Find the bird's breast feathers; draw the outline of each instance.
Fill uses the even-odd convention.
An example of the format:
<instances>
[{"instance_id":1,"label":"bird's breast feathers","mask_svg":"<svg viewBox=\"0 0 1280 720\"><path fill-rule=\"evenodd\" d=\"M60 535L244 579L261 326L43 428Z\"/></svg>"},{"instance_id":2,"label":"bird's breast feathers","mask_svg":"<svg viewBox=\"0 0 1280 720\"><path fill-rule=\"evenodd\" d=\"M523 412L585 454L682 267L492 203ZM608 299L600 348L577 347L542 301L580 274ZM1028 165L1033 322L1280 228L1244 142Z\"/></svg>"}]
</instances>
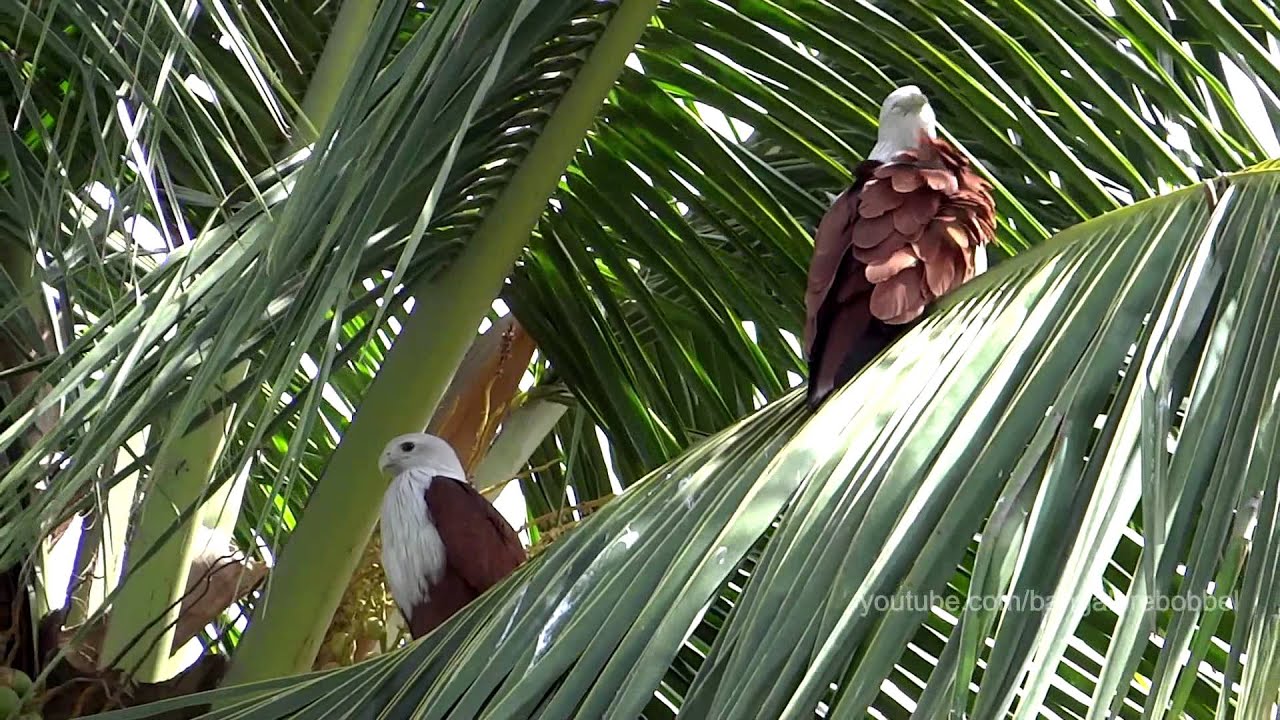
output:
<instances>
[{"instance_id":1,"label":"bird's breast feathers","mask_svg":"<svg viewBox=\"0 0 1280 720\"><path fill-rule=\"evenodd\" d=\"M429 513L425 497L426 490L437 473L428 468L416 468L403 471L394 478L384 497L381 513L382 553L383 566L392 595L401 608L411 608L428 599L430 586L441 578L446 566L446 551L440 535Z\"/></svg>"}]
</instances>

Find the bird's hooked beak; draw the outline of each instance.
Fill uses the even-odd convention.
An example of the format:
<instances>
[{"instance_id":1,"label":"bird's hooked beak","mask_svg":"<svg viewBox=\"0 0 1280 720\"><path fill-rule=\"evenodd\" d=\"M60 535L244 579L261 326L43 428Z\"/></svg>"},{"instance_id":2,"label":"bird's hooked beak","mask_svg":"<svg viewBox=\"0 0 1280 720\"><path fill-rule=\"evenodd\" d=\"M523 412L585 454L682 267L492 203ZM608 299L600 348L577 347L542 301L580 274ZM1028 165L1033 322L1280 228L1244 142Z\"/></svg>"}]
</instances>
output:
<instances>
[{"instance_id":1,"label":"bird's hooked beak","mask_svg":"<svg viewBox=\"0 0 1280 720\"><path fill-rule=\"evenodd\" d=\"M387 474L390 468L392 461L391 453L390 450L384 450L380 455L378 461L378 466L381 473Z\"/></svg>"}]
</instances>

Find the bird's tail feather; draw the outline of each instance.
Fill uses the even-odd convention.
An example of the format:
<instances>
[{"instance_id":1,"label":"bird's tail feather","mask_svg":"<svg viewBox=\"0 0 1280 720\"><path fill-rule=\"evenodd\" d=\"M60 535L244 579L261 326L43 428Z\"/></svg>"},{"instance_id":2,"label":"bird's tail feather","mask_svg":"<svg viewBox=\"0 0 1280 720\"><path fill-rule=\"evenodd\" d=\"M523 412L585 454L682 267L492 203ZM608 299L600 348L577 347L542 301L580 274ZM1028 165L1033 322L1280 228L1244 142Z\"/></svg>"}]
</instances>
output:
<instances>
[{"instance_id":1,"label":"bird's tail feather","mask_svg":"<svg viewBox=\"0 0 1280 720\"><path fill-rule=\"evenodd\" d=\"M810 369L814 374L810 379L807 397L808 408L815 411L833 391L845 385L880 354L916 323L890 325L870 317L866 305L841 307L832 323L830 333L817 355L819 362Z\"/></svg>"}]
</instances>

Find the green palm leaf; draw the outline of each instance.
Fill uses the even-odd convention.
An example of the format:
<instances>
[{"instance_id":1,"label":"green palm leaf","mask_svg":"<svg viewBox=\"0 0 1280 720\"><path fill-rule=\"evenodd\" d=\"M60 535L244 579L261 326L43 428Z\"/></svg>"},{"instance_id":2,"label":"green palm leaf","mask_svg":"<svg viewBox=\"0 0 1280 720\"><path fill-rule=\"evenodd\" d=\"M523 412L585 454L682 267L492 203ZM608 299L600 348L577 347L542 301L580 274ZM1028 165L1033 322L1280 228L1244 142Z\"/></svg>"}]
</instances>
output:
<instances>
[{"instance_id":1,"label":"green palm leaf","mask_svg":"<svg viewBox=\"0 0 1280 720\"><path fill-rule=\"evenodd\" d=\"M1270 663L1232 660L1222 668L1245 689L1238 698L1192 665L1164 661L1148 632L1188 648L1196 626L1208 633L1229 617L1232 647L1248 647L1250 659L1275 653L1274 548L1255 542L1273 532L1276 485L1267 480L1270 467L1273 363L1254 349L1275 341L1269 315L1280 172L1264 168L1231 176L1212 193L1193 187L1083 223L973 282L811 417L795 391L664 465L442 628L405 651L341 671L300 679L286 695L267 685L234 708L263 718L318 712L336 697L358 694L361 711L387 717L651 717L655 690L682 667L691 629L700 628L703 652L676 704L683 716L712 718L828 716L938 717L950 708L973 717L1039 717L1043 706L1070 717L1112 710L1139 718L1127 697L1159 716L1177 687L1186 685L1201 708L1229 702L1241 717L1266 717L1277 693ZM1105 576L1131 522L1138 532L1138 572L1125 581L1116 630L1095 634ZM761 541L764 545L722 619L707 612ZM1108 654L1093 677L1058 670L1073 647ZM910 647L928 627L938 634L936 666L913 662ZM1146 613L1143 596L1183 599L1173 612ZM1141 686L1133 674L1142 658L1160 659L1157 673ZM1233 598L1230 610L1202 602L1213 592ZM1189 397L1183 419L1168 411ZM1232 583L1209 592L1208 578ZM1024 601L995 604L1006 593ZM1252 541L1240 533L1253 520Z\"/></svg>"},{"instance_id":2,"label":"green palm leaf","mask_svg":"<svg viewBox=\"0 0 1280 720\"><path fill-rule=\"evenodd\" d=\"M541 219L503 297L540 346L533 374L572 405L533 457L522 485L531 516L614 493L612 478L628 492L432 639L356 669L301 679L260 711L317 713L362 702L393 715L421 704L436 715L599 713L774 716L785 711L930 717L956 707L977 716L1104 713L1209 716L1244 706L1261 718L1274 693L1269 544L1274 512L1259 449L1269 447L1268 254L1256 255L1271 231L1270 169L1235 176L1218 203L1200 189L1156 195L1258 162L1274 151L1276 9L1269 3L1012 2L672 1L663 3ZM29 314L50 291L63 352L33 359L63 420L34 447L23 447L38 387L0 408L0 447L27 450L0 480L0 549L6 564L27 559L47 530L158 459L156 442L134 462L115 465L117 449L141 430L238 408L202 497L248 472L238 542L284 548L409 313L405 301L485 239L477 236L608 20L611 3L524 2L514 15L505 5L462 0L372 11L348 84L327 81L319 55L345 27L331 3L214 4L191 16L145 4L23 3L0 11L0 67L13 81L0 112L23 132L0 136L0 240L45 256L0 287L2 337L35 346ZM923 84L944 125L997 183L1002 254L1026 254L964 293L809 422L795 408L801 294L812 226L874 138L874 107L891 86ZM1088 582L1111 603L1103 610L858 613L859 601L898 591L1055 593ZM1233 604L1200 612L1132 611L1113 597L1202 592L1210 583ZM129 229L136 214L178 249L158 264ZM319 121L317 146L298 152L306 133L299 107ZM84 200L92 181L115 192L111 209ZM76 460L60 470L45 487L47 454ZM1250 113L1237 89L1252 83L1262 103ZM243 361L249 373L227 388L220 381ZM134 144L120 96L143 131ZM400 416L425 413L405 392Z\"/></svg>"}]
</instances>

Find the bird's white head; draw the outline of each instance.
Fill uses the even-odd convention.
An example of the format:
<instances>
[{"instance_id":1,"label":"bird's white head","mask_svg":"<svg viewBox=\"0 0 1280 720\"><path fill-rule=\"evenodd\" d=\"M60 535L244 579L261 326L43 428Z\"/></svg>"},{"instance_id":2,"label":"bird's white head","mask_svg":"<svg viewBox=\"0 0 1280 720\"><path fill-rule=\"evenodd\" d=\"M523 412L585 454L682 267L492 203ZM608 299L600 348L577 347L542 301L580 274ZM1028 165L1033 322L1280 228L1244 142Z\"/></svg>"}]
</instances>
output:
<instances>
[{"instance_id":1,"label":"bird's white head","mask_svg":"<svg viewBox=\"0 0 1280 720\"><path fill-rule=\"evenodd\" d=\"M922 132L931 138L936 137L936 116L927 98L917 85L908 85L896 89L887 96L881 107L877 142L867 159L886 162L899 152L916 147Z\"/></svg>"},{"instance_id":2,"label":"bird's white head","mask_svg":"<svg viewBox=\"0 0 1280 720\"><path fill-rule=\"evenodd\" d=\"M437 436L425 433L410 433L395 437L386 445L379 458L378 464L381 471L393 477L409 469L423 468L461 480L465 478L465 474L457 454L447 441Z\"/></svg>"}]
</instances>

